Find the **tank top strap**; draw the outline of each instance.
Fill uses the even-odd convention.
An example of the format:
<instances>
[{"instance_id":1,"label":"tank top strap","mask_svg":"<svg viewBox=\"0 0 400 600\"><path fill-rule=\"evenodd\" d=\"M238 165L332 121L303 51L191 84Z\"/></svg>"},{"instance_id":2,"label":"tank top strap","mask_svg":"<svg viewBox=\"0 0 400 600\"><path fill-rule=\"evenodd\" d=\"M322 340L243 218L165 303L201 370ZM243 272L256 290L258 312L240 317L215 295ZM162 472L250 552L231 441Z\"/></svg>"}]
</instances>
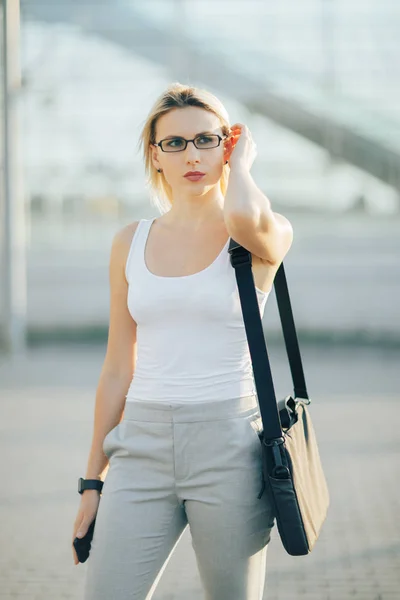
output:
<instances>
[{"instance_id":1,"label":"tank top strap","mask_svg":"<svg viewBox=\"0 0 400 600\"><path fill-rule=\"evenodd\" d=\"M147 239L151 225L155 218L149 219L140 219L132 239L126 262L125 271L125 277L129 284L130 280L130 274L134 268L139 268L142 272L144 257L144 252Z\"/></svg>"}]
</instances>

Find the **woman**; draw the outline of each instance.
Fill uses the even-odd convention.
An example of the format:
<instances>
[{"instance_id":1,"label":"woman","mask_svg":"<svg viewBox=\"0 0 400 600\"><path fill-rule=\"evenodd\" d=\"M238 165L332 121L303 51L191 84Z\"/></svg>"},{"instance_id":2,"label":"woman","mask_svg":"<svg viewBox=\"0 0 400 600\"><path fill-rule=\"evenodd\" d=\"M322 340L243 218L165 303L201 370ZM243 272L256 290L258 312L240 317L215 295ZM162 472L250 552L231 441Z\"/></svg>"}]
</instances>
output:
<instances>
[{"instance_id":1,"label":"woman","mask_svg":"<svg viewBox=\"0 0 400 600\"><path fill-rule=\"evenodd\" d=\"M109 466L101 496L97 489L84 489L72 536L83 536L96 515L96 520L85 583L85 600L131 600L150 599L178 540L188 525L202 584L208 600L260 600L264 590L267 546L274 521L272 508L267 493L258 498L262 483L260 431L262 426L234 270L228 251L230 237L250 251L261 315L271 289L276 271L292 243L292 227L286 218L272 211L269 201L256 185L249 172L256 154L250 131L244 124L229 125L229 117L219 100L208 91L174 83L158 98L145 123L140 140L143 145L146 170L152 190L164 200L162 217L133 222L117 233L112 244L110 264L111 301L108 345L96 395L93 438L85 479L101 480L108 462Z\"/></svg>"}]
</instances>

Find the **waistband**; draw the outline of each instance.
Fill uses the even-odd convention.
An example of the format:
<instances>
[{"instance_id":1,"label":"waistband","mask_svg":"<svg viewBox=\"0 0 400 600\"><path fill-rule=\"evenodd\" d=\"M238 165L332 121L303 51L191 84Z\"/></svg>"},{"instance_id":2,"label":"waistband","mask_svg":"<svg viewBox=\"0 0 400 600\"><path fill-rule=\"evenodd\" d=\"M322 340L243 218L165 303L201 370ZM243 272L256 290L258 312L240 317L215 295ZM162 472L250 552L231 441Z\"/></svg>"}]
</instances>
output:
<instances>
[{"instance_id":1,"label":"waistband","mask_svg":"<svg viewBox=\"0 0 400 600\"><path fill-rule=\"evenodd\" d=\"M221 420L238 417L244 417L252 415L259 411L258 398L253 394L248 396L222 400L210 400L198 402L167 402L135 400L126 401L123 420L151 421L152 422L185 422Z\"/></svg>"}]
</instances>

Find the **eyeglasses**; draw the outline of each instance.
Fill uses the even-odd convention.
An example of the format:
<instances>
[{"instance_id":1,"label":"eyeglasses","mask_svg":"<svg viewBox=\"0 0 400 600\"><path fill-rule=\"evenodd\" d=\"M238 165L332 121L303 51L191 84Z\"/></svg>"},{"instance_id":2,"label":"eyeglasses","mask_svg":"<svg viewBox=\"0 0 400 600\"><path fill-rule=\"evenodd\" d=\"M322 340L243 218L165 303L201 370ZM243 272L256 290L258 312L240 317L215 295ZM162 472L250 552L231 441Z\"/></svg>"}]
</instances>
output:
<instances>
[{"instance_id":1,"label":"eyeglasses","mask_svg":"<svg viewBox=\"0 0 400 600\"><path fill-rule=\"evenodd\" d=\"M218 147L223 139L229 137L226 135L222 137L217 134L211 134L209 135L200 135L195 138L190 140L180 137L170 138L162 140L158 143L154 143L154 145L160 147L163 152L179 152L186 149L188 142L193 142L196 148L201 149L208 149Z\"/></svg>"}]
</instances>

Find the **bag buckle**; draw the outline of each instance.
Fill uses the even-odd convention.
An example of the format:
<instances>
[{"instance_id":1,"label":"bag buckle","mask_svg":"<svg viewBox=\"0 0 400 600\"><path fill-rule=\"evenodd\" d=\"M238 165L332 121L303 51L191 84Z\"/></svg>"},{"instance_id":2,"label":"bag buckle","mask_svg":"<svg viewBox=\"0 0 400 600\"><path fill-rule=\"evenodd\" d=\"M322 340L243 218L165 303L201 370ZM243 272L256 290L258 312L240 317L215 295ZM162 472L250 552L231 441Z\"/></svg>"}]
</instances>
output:
<instances>
[{"instance_id":1,"label":"bag buckle","mask_svg":"<svg viewBox=\"0 0 400 600\"><path fill-rule=\"evenodd\" d=\"M245 265L252 265L252 254L247 250L240 246L237 248L241 248L237 252L233 253L233 249L229 250L231 263L234 268Z\"/></svg>"},{"instance_id":2,"label":"bag buckle","mask_svg":"<svg viewBox=\"0 0 400 600\"><path fill-rule=\"evenodd\" d=\"M307 398L303 398L299 396L296 396L295 399L296 403L298 401L304 404L309 405L311 404L311 399Z\"/></svg>"},{"instance_id":3,"label":"bag buckle","mask_svg":"<svg viewBox=\"0 0 400 600\"><path fill-rule=\"evenodd\" d=\"M266 441L266 445L270 446L271 448L274 464L271 473L272 477L279 479L290 479L290 471L288 467L282 459L282 455L279 447L285 442L284 438L280 437Z\"/></svg>"},{"instance_id":4,"label":"bag buckle","mask_svg":"<svg viewBox=\"0 0 400 600\"><path fill-rule=\"evenodd\" d=\"M268 446L275 446L279 445L284 444L284 440L285 441L283 437L279 437L279 438L268 439L264 440L264 444Z\"/></svg>"}]
</instances>

